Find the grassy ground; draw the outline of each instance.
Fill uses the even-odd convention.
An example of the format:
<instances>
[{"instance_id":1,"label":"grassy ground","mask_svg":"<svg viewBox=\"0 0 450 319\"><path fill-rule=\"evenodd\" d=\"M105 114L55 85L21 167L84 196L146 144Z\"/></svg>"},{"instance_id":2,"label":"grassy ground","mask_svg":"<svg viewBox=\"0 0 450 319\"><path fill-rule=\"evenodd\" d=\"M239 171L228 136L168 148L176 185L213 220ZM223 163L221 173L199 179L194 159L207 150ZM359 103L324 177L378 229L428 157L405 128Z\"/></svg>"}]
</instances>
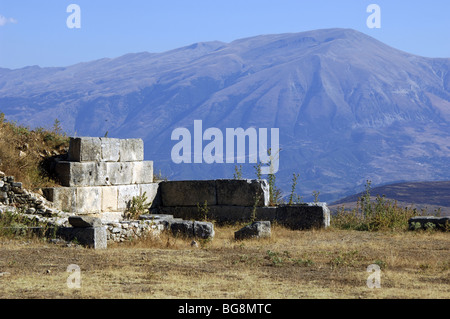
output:
<instances>
[{"instance_id":1,"label":"grassy ground","mask_svg":"<svg viewBox=\"0 0 450 319\"><path fill-rule=\"evenodd\" d=\"M232 234L241 226L216 227L216 236L212 242L201 242L199 248L190 247L190 241L172 237L164 234L157 240L146 240L110 245L107 250L98 251L77 247L62 247L39 240L0 239L0 272L10 273L0 277L0 298L86 298L90 299L127 298L250 298L275 299L308 298L450 298L450 234L441 232L369 232L331 229L312 231L292 231L276 225L272 230L272 238L263 240L235 241ZM81 289L70 289L67 285L68 274L67 267L72 264L79 265L81 272ZM366 267L375 263L381 267L381 288L370 289L367 285L369 274Z\"/></svg>"}]
</instances>

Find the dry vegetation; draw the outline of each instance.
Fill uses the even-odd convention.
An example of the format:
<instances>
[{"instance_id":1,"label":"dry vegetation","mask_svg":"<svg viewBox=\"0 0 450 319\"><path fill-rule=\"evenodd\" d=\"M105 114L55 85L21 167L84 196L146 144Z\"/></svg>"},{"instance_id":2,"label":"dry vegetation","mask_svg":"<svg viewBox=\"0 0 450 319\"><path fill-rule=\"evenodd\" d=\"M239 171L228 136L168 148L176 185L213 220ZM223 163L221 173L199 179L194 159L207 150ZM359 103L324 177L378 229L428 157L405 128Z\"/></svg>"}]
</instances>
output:
<instances>
[{"instance_id":1,"label":"dry vegetation","mask_svg":"<svg viewBox=\"0 0 450 319\"><path fill-rule=\"evenodd\" d=\"M325 298L450 298L450 237L448 233L432 231L408 232L377 232L338 230L334 228L312 231L292 231L280 226L274 226L272 239L242 241L234 241L233 234L241 225L216 228L216 238L210 242L202 242L199 248L190 247L190 241L163 234L158 240L150 239L111 245L104 252L77 247L61 247L38 240L29 241L2 239L0 246L0 272L9 272L7 276L0 277L0 298L89 298L103 299L114 298L260 298L264 299ZM81 267L81 289L71 289L67 288L67 266L75 263ZM369 289L366 283L368 276L367 267L372 264L381 266L381 289Z\"/></svg>"},{"instance_id":2,"label":"dry vegetation","mask_svg":"<svg viewBox=\"0 0 450 319\"><path fill-rule=\"evenodd\" d=\"M69 142L69 138L62 132L57 119L51 129L37 128L33 130L13 122L6 121L3 113L0 113L0 171L2 171L8 176L14 176L16 180L23 183L24 188L31 189L55 185L55 182L48 175L45 169L45 159L54 156L67 153Z\"/></svg>"}]
</instances>

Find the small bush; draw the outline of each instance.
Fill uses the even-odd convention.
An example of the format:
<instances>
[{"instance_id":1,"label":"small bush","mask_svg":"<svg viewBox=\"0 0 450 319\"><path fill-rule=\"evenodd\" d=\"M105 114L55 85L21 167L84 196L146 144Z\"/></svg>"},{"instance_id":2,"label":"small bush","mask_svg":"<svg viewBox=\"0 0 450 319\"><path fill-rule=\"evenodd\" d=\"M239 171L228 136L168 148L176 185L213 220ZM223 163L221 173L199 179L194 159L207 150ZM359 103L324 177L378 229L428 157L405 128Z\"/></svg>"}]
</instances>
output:
<instances>
[{"instance_id":1,"label":"small bush","mask_svg":"<svg viewBox=\"0 0 450 319\"><path fill-rule=\"evenodd\" d=\"M152 203L147 201L149 200L148 199L146 195L146 192L139 196L134 196L127 206L128 206L125 215L126 218L131 220L135 220L139 218L139 216L148 212L150 208Z\"/></svg>"},{"instance_id":2,"label":"small bush","mask_svg":"<svg viewBox=\"0 0 450 319\"><path fill-rule=\"evenodd\" d=\"M332 226L341 229L365 231L394 230L407 230L409 226L408 222L410 218L418 215L418 213L415 209L399 207L396 201L390 201L378 195L374 201L371 200L370 187L370 181L367 181L365 194L359 198L356 208L347 212L343 206L331 220Z\"/></svg>"}]
</instances>

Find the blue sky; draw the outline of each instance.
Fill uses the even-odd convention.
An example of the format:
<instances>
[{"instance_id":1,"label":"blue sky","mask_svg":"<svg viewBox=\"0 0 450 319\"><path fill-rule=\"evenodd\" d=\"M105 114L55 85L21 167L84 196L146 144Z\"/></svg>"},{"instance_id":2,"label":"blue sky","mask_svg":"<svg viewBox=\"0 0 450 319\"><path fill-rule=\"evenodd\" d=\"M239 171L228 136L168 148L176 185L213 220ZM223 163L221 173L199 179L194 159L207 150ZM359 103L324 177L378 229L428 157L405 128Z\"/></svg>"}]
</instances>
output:
<instances>
[{"instance_id":1,"label":"blue sky","mask_svg":"<svg viewBox=\"0 0 450 319\"><path fill-rule=\"evenodd\" d=\"M446 0L339 0L203 0L38 0L0 0L0 67L19 68L30 65L49 66L64 66L105 57L114 57L133 52L161 52L197 42L217 40L227 42L240 38L264 34L307 31L315 29L339 27L358 30L394 47L414 54L431 57L450 57L450 1ZM69 29L65 23L69 15L66 11L67 6L73 3L81 7L81 29ZM378 4L381 9L381 29L369 29L365 22L370 14L365 11L369 4Z\"/></svg>"}]
</instances>

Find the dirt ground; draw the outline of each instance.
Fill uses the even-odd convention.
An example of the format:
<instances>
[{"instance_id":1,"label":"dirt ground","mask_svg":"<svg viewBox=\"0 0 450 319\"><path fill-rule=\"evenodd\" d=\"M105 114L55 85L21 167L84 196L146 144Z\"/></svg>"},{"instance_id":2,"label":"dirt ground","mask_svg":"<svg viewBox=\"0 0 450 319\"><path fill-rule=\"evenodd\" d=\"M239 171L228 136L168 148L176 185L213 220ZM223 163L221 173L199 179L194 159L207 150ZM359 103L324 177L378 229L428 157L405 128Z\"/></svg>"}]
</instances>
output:
<instances>
[{"instance_id":1,"label":"dirt ground","mask_svg":"<svg viewBox=\"0 0 450 319\"><path fill-rule=\"evenodd\" d=\"M7 299L57 299L61 298L102 299L161 299L172 298L187 299L191 298L202 299L296 299L339 298L364 299L393 298L450 299L450 234L441 232L362 232L331 229L312 231L292 231L279 226L273 226L271 239L234 241L234 233L240 225L217 228L215 237L211 242L199 241L199 247L191 247L191 240L177 238L164 234L157 238L111 245L105 250L94 250L81 247L70 247L49 243L39 239L14 239L0 238L0 299Z\"/></svg>"}]
</instances>

